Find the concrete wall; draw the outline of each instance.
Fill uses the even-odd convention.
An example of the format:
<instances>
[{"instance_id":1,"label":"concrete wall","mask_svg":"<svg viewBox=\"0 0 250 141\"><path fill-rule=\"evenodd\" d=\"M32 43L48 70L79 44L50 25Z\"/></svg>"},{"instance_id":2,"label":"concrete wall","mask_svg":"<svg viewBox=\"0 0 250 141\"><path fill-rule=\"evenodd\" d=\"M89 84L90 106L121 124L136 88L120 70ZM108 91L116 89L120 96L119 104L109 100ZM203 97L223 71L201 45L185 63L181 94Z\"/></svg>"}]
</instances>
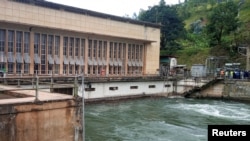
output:
<instances>
[{"instance_id":1,"label":"concrete wall","mask_svg":"<svg viewBox=\"0 0 250 141\"><path fill-rule=\"evenodd\" d=\"M68 30L70 30L88 33L86 32L97 34L122 37L140 39L157 40L159 36L159 28L146 27L141 25L136 24L132 24L128 22L124 22L118 21L108 18L102 18L91 16L83 14L79 14L71 12L64 11L63 9L59 10L48 8L43 7L35 6L31 4L26 4L18 2L15 2L7 0L1 0L0 11L1 9L0 20L4 19L9 22L20 23L30 25L36 25L42 27L58 28Z\"/></svg>"},{"instance_id":2,"label":"concrete wall","mask_svg":"<svg viewBox=\"0 0 250 141\"><path fill-rule=\"evenodd\" d=\"M84 91L84 98L87 99L93 99L117 97L130 97L138 95L154 95L165 94L169 94L173 92L173 88L172 84L174 84L170 81L157 81L149 82L151 81L147 82L114 82L94 83L89 83L91 84L91 88L95 88L95 91ZM82 96L82 89L81 85L79 85L78 94L80 96ZM118 89L114 90L109 90L116 87ZM89 88L88 84L83 87L88 88Z\"/></svg>"},{"instance_id":3,"label":"concrete wall","mask_svg":"<svg viewBox=\"0 0 250 141\"><path fill-rule=\"evenodd\" d=\"M237 100L250 102L250 82L247 80L231 79L221 80L213 84L209 84L204 88L191 94L189 97L196 98L209 98L222 99Z\"/></svg>"},{"instance_id":4,"label":"concrete wall","mask_svg":"<svg viewBox=\"0 0 250 141\"><path fill-rule=\"evenodd\" d=\"M232 80L228 81L225 81L223 95L223 97L230 99L236 99L241 100L250 101L250 82L242 80Z\"/></svg>"},{"instance_id":5,"label":"concrete wall","mask_svg":"<svg viewBox=\"0 0 250 141\"><path fill-rule=\"evenodd\" d=\"M62 141L82 141L81 126L81 115L80 108L77 102L72 100L64 100L66 101L49 102L36 104L30 103L17 104L9 105L0 105L0 133L1 141Z\"/></svg>"}]
</instances>

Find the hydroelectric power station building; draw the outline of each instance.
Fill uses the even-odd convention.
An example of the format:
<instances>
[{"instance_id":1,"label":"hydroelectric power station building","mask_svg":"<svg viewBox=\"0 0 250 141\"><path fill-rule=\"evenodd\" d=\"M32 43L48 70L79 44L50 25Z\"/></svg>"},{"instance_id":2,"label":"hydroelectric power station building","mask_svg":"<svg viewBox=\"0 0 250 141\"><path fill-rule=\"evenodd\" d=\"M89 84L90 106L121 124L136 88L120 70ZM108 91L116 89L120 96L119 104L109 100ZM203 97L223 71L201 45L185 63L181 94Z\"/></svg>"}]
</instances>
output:
<instances>
[{"instance_id":1,"label":"hydroelectric power station building","mask_svg":"<svg viewBox=\"0 0 250 141\"><path fill-rule=\"evenodd\" d=\"M29 76L37 73L39 75L63 75L68 76L83 73L88 76L110 76L137 75L153 75L157 73L159 69L160 32L160 25L111 15L92 11L40 0L0 0L0 70L6 71L7 76L25 75Z\"/></svg>"}]
</instances>

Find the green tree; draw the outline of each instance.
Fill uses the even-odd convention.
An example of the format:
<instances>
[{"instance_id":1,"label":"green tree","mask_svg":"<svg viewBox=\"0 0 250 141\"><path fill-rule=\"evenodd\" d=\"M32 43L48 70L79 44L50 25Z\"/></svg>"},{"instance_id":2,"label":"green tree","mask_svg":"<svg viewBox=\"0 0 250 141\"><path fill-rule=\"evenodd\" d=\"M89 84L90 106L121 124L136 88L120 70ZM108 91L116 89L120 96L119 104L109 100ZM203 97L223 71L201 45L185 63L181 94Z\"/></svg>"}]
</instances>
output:
<instances>
[{"instance_id":1,"label":"green tree","mask_svg":"<svg viewBox=\"0 0 250 141\"><path fill-rule=\"evenodd\" d=\"M238 9L237 4L232 1L228 1L230 2L221 3L216 6L212 11L210 16L208 18L209 23L208 24L206 29L210 40L210 45L213 46L217 45L221 46L223 36L229 35L229 34L237 29L239 24L238 23L238 19L237 17L238 13Z\"/></svg>"},{"instance_id":2,"label":"green tree","mask_svg":"<svg viewBox=\"0 0 250 141\"><path fill-rule=\"evenodd\" d=\"M151 7L150 6L148 10L141 10L138 16L138 19L144 21L146 21L154 23L159 23L162 25L161 30L161 40L160 45L161 49L165 49L172 53L181 48L181 47L177 42L176 40L182 36L184 35L185 31L183 22L178 16L176 9L176 7L166 5L164 0L161 0L158 5Z\"/></svg>"}]
</instances>

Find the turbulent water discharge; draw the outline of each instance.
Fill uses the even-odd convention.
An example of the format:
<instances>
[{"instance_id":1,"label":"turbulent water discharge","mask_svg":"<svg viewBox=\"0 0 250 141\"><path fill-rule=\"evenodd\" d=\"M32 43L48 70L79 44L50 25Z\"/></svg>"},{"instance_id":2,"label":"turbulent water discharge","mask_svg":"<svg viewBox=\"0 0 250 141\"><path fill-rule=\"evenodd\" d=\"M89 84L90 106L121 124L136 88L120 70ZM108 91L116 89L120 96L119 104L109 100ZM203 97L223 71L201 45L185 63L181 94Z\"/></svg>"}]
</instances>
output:
<instances>
[{"instance_id":1,"label":"turbulent water discharge","mask_svg":"<svg viewBox=\"0 0 250 141\"><path fill-rule=\"evenodd\" d=\"M233 125L238 124L250 124L250 104L230 101L214 100L202 100L178 98L164 98L160 99L147 99L133 100L124 102L92 105L86 105L85 110L85 117L86 141L207 141L207 125L214 124L224 125L227 124Z\"/></svg>"}]
</instances>

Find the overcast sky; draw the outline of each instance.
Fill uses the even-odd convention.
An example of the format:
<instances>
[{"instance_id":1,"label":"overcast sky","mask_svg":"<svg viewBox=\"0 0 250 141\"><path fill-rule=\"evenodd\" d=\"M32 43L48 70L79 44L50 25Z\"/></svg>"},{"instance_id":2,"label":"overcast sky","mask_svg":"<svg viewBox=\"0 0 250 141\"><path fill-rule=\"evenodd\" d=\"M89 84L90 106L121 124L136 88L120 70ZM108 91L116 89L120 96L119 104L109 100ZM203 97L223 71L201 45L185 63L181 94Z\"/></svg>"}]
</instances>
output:
<instances>
[{"instance_id":1,"label":"overcast sky","mask_svg":"<svg viewBox=\"0 0 250 141\"><path fill-rule=\"evenodd\" d=\"M71 6L95 11L118 16L123 16L128 15L131 17L133 14L134 13L138 14L141 8L142 9L147 10L149 6L153 6L158 4L160 0L46 0L56 3L58 3ZM166 4L170 5L175 4L176 4L180 1L185 1L183 0L165 0Z\"/></svg>"}]
</instances>

